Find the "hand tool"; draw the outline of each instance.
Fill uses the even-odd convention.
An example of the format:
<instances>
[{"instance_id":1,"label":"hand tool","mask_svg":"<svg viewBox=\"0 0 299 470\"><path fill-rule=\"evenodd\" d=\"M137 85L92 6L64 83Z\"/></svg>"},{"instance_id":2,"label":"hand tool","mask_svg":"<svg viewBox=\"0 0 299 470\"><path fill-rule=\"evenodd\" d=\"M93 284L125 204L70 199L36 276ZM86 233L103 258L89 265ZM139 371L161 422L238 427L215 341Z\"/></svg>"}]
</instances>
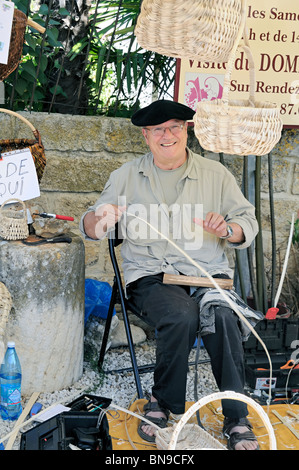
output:
<instances>
[{"instance_id":1,"label":"hand tool","mask_svg":"<svg viewBox=\"0 0 299 470\"><path fill-rule=\"evenodd\" d=\"M32 215L39 216L45 218L54 218L62 220L74 221L74 219L73 217L61 215L49 213L35 213Z\"/></svg>"},{"instance_id":2,"label":"hand tool","mask_svg":"<svg viewBox=\"0 0 299 470\"><path fill-rule=\"evenodd\" d=\"M299 367L299 363L298 365L294 365L297 363L291 359L286 363L286 364L280 367L280 369L293 369L291 368L298 369Z\"/></svg>"},{"instance_id":3,"label":"hand tool","mask_svg":"<svg viewBox=\"0 0 299 470\"><path fill-rule=\"evenodd\" d=\"M58 236L51 238L43 238L34 236L30 236L26 239L21 241L23 244L28 245L37 245L51 243L61 243L63 242L70 243L72 242L72 238L68 236L64 235L60 235L62 236Z\"/></svg>"}]
</instances>

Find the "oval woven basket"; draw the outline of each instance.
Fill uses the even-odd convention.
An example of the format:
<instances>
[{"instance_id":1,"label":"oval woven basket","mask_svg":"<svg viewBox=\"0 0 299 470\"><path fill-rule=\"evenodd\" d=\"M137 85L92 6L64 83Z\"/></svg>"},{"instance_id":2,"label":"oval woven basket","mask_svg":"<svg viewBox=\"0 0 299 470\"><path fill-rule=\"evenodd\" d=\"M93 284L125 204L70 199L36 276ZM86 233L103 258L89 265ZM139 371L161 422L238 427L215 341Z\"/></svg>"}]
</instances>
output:
<instances>
[{"instance_id":1,"label":"oval woven basket","mask_svg":"<svg viewBox=\"0 0 299 470\"><path fill-rule=\"evenodd\" d=\"M196 112L194 116L194 132L202 147L207 150L216 153L224 153L236 155L265 155L270 152L280 139L283 125L280 115L280 111L276 104L269 102L259 102L255 100L255 71L254 60L248 43L246 31L244 30L245 45L242 46L248 59L250 83L249 84L249 96L248 100L229 100L229 93L231 73L234 63L237 48L237 44L233 50L227 65L227 69L224 80L223 93L222 99L218 99L211 101L202 101L198 102Z\"/></svg>"},{"instance_id":2,"label":"oval woven basket","mask_svg":"<svg viewBox=\"0 0 299 470\"><path fill-rule=\"evenodd\" d=\"M27 218L27 210L24 202L16 198L7 200L1 205L0 210L0 237L6 240L15 240L26 239L29 235L28 223ZM14 208L5 209L5 205L11 202L19 202L22 206L22 210L18 210Z\"/></svg>"},{"instance_id":3,"label":"oval woven basket","mask_svg":"<svg viewBox=\"0 0 299 470\"><path fill-rule=\"evenodd\" d=\"M156 430L156 445L159 450L207 450L211 449L226 450L224 446L206 431L199 426L194 424L187 424L188 420L192 417L195 412L205 405L213 401L223 399L231 399L241 401L250 405L258 414L266 428L269 436L270 450L277 450L275 434L268 416L260 405L252 399L242 394L230 391L225 391L212 394L202 398L192 405L182 417L178 423L174 426Z\"/></svg>"},{"instance_id":4,"label":"oval woven basket","mask_svg":"<svg viewBox=\"0 0 299 470\"><path fill-rule=\"evenodd\" d=\"M0 108L0 112L2 112L13 116L19 119L27 125L33 133L35 139L6 139L0 140L0 149L1 153L4 153L16 150L19 150L27 148L30 150L34 163L36 170L38 180L39 184L43 175L46 164L46 160L45 151L43 144L41 140L41 136L38 130L23 116L13 111L4 108Z\"/></svg>"},{"instance_id":5,"label":"oval woven basket","mask_svg":"<svg viewBox=\"0 0 299 470\"><path fill-rule=\"evenodd\" d=\"M227 60L238 33L242 18L245 12L246 0L198 0L194 3L194 0L143 0L135 29L135 34L140 45L144 48L171 57L223 62Z\"/></svg>"},{"instance_id":6,"label":"oval woven basket","mask_svg":"<svg viewBox=\"0 0 299 470\"><path fill-rule=\"evenodd\" d=\"M14 9L14 13L11 34L9 52L7 64L0 64L0 81L2 81L6 78L18 67L20 59L22 54L24 39L25 32L27 24L27 17L21 10Z\"/></svg>"}]
</instances>

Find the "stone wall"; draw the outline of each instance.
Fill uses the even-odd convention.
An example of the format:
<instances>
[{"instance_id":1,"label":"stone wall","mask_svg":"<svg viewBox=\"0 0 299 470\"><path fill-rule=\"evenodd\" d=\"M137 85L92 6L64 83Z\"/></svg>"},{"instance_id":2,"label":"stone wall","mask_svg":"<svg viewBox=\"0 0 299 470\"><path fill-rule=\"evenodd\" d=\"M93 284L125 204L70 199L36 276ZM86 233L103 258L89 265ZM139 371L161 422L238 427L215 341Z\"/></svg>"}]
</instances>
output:
<instances>
[{"instance_id":1,"label":"stone wall","mask_svg":"<svg viewBox=\"0 0 299 470\"><path fill-rule=\"evenodd\" d=\"M46 150L47 164L40 187L42 196L26 204L44 211L74 216L75 221L70 223L72 231L77 234L80 217L84 210L96 200L111 172L123 163L144 153L147 149L139 128L132 126L129 119L97 116L78 116L21 112L40 132ZM272 152L273 160L274 203L276 219L276 244L279 263L283 262L288 238L292 213L299 209L299 129L294 129L284 130L282 138ZM86 277L91 277L111 282L112 272L108 256L106 241L94 242L85 241L86 263ZM265 256L265 268L268 275L271 270L271 232L268 185L268 160L266 155L262 160L262 179L261 186L263 239ZM28 127L16 118L0 113L1 139L10 138L31 137L32 133ZM242 180L243 162L242 157L224 155L224 163L236 177L240 185ZM290 257L288 272L298 278L298 267L295 256ZM189 129L189 146L194 150L200 152L198 141L194 136L193 131ZM207 158L218 159L218 155L203 152ZM235 262L231 253L231 263Z\"/></svg>"}]
</instances>

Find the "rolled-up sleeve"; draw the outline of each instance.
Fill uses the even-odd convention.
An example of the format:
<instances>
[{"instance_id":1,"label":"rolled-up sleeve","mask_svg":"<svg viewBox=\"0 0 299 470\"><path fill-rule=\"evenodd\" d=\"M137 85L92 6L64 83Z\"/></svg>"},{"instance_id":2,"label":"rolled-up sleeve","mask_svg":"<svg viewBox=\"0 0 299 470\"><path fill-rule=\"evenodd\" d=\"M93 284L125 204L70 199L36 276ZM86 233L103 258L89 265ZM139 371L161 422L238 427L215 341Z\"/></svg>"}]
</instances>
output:
<instances>
[{"instance_id":1,"label":"rolled-up sleeve","mask_svg":"<svg viewBox=\"0 0 299 470\"><path fill-rule=\"evenodd\" d=\"M249 247L259 231L258 225L255 214L255 208L244 196L232 174L228 172L223 187L223 212L226 222L239 224L243 230L245 240L240 243L232 243L228 241L228 246L239 249L243 249Z\"/></svg>"},{"instance_id":2,"label":"rolled-up sleeve","mask_svg":"<svg viewBox=\"0 0 299 470\"><path fill-rule=\"evenodd\" d=\"M84 212L80 220L79 224L79 228L82 235L86 240L91 240L96 241L90 237L89 238L84 229L84 218L88 212L95 212L98 207L105 204L116 204L115 199L116 194L113 188L112 182L110 177L105 186L103 191L97 201ZM105 238L106 234L105 236L102 238Z\"/></svg>"}]
</instances>

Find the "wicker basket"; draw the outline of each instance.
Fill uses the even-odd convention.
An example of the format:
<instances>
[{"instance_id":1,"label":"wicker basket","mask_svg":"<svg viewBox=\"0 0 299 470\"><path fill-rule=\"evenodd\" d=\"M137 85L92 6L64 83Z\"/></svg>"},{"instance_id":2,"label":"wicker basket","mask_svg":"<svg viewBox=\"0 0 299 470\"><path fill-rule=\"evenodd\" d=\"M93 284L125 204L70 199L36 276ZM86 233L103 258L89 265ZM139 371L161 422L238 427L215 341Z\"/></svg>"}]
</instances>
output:
<instances>
[{"instance_id":1,"label":"wicker basket","mask_svg":"<svg viewBox=\"0 0 299 470\"><path fill-rule=\"evenodd\" d=\"M244 402L252 406L259 415L265 426L269 435L270 445L270 450L277 450L276 441L274 432L270 421L267 415L261 406L249 397L242 394L230 391L218 392L202 398L190 407L175 426L165 428L157 430L156 437L156 445L159 450L206 450L210 449L227 450L224 446L207 432L197 425L186 424L193 414L203 406L213 401L221 399L231 399ZM178 438L182 430L182 435Z\"/></svg>"},{"instance_id":2,"label":"wicker basket","mask_svg":"<svg viewBox=\"0 0 299 470\"><path fill-rule=\"evenodd\" d=\"M25 239L29 236L29 232L27 218L27 210L25 205L23 201L16 199L9 199L2 204L0 208L0 237L6 240L18 240ZM23 210L17 210L14 206L14 208L5 209L5 205L11 202L19 202L22 206Z\"/></svg>"},{"instance_id":3,"label":"wicker basket","mask_svg":"<svg viewBox=\"0 0 299 470\"><path fill-rule=\"evenodd\" d=\"M38 130L25 118L19 114L10 110L0 108L0 112L6 113L18 118L26 124L30 128L34 135L35 139L12 139L0 140L0 153L4 153L16 150L21 150L27 148L29 149L32 155L34 162L36 170L39 184L41 181L46 164L46 159L44 147L41 140L41 136Z\"/></svg>"},{"instance_id":4,"label":"wicker basket","mask_svg":"<svg viewBox=\"0 0 299 470\"><path fill-rule=\"evenodd\" d=\"M210 434L195 423L193 424L186 424L181 431L179 437L178 441L175 448L177 450L201 450L205 449L214 450L227 450L227 448ZM170 442L172 437L173 431L173 427L167 427L160 430L156 433L155 441L158 449L161 450L168 450Z\"/></svg>"},{"instance_id":5,"label":"wicker basket","mask_svg":"<svg viewBox=\"0 0 299 470\"><path fill-rule=\"evenodd\" d=\"M25 30L27 25L27 17L22 11L15 9L14 13L12 26L10 43L8 59L7 64L0 64L0 81L2 81L6 78L17 68L22 54L24 39Z\"/></svg>"},{"instance_id":6,"label":"wicker basket","mask_svg":"<svg viewBox=\"0 0 299 470\"><path fill-rule=\"evenodd\" d=\"M194 3L194 0L143 0L135 29L135 34L140 45L144 48L171 57L223 62L227 60L239 30L242 18L245 14L246 0L198 0Z\"/></svg>"},{"instance_id":7,"label":"wicker basket","mask_svg":"<svg viewBox=\"0 0 299 470\"><path fill-rule=\"evenodd\" d=\"M280 111L276 104L268 102L257 102L255 99L255 70L253 57L248 42L246 30L244 36L246 45L242 46L248 58L250 79L248 100L231 100L230 102L228 97L229 93L231 73L234 63L237 47L234 47L231 56L227 65L227 70L225 75L222 99L210 101L202 101L198 102L196 112L194 116L194 132L202 147L207 150L216 153L224 153L236 155L265 155L269 153L280 139L283 125L280 115Z\"/></svg>"}]
</instances>

